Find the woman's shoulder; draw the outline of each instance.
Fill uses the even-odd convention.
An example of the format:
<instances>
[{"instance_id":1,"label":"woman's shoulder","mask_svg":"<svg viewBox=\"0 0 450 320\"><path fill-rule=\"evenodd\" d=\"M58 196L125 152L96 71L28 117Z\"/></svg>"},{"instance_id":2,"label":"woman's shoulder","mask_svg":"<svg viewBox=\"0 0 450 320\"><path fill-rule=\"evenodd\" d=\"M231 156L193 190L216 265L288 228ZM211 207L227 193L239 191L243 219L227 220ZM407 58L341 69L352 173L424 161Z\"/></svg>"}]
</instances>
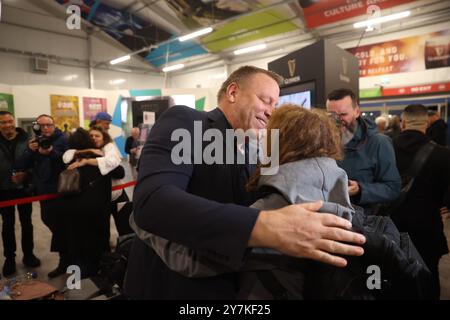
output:
<instances>
[{"instance_id":1,"label":"woman's shoulder","mask_svg":"<svg viewBox=\"0 0 450 320\"><path fill-rule=\"evenodd\" d=\"M105 144L102 149L105 150L113 149L115 146L116 145L112 142L108 142L110 143Z\"/></svg>"},{"instance_id":2,"label":"woman's shoulder","mask_svg":"<svg viewBox=\"0 0 450 320\"><path fill-rule=\"evenodd\" d=\"M103 146L102 150L104 151L105 155L108 153L114 153L118 156L121 157L121 155L118 149L115 144L116 143L110 142Z\"/></svg>"}]
</instances>

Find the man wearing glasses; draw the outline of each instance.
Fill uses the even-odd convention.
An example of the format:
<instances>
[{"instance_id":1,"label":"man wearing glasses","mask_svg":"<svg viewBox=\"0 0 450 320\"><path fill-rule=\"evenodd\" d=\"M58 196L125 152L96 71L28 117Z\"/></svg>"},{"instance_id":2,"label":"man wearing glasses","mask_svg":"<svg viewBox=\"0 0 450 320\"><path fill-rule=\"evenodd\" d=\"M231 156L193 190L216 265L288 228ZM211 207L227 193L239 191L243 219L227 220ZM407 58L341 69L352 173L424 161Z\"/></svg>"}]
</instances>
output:
<instances>
[{"instance_id":1,"label":"man wearing glasses","mask_svg":"<svg viewBox=\"0 0 450 320\"><path fill-rule=\"evenodd\" d=\"M339 121L341 132L342 143L344 150L344 160L337 162L347 173L349 180L348 190L352 202L364 208L367 214L377 214L381 205L394 201L400 195L401 179L396 166L394 150L390 138L377 132L377 125L368 119L361 117L361 111L355 94L350 89L337 89L328 94L326 105L327 110Z\"/></svg>"},{"instance_id":2,"label":"man wearing glasses","mask_svg":"<svg viewBox=\"0 0 450 320\"><path fill-rule=\"evenodd\" d=\"M53 117L44 114L37 117L33 129L35 133L36 137L28 142L28 147L17 164L17 171L32 168L34 173L34 184L38 195L56 193L59 174L66 168L61 157L68 148L68 143L67 138L59 129L55 127ZM51 252L58 252L60 256L60 260L57 268L49 273L47 277L52 278L64 274L68 265L66 234L63 212L58 212L61 207L60 199L40 201L41 209L41 216L42 220L52 233Z\"/></svg>"}]
</instances>

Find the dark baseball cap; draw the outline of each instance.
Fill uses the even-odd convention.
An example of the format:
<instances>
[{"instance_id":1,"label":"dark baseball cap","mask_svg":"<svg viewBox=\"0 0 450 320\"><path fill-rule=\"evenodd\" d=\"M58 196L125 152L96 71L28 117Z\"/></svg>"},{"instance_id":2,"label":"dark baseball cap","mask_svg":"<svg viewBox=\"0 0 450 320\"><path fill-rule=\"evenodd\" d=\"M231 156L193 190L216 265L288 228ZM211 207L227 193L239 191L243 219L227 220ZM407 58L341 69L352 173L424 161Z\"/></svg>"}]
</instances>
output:
<instances>
[{"instance_id":1,"label":"dark baseball cap","mask_svg":"<svg viewBox=\"0 0 450 320\"><path fill-rule=\"evenodd\" d=\"M95 120L99 120L110 121L111 123L112 119L111 115L106 112L100 112L98 113L97 113L94 119Z\"/></svg>"}]
</instances>

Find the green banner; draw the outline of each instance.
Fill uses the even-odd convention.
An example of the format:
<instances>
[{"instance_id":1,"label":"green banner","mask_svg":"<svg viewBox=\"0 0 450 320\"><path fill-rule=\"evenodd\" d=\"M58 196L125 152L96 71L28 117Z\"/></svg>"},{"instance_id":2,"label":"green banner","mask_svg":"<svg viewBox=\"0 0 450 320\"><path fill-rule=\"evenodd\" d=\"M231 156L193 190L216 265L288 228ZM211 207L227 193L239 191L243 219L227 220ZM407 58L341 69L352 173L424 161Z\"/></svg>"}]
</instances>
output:
<instances>
[{"instance_id":1,"label":"green banner","mask_svg":"<svg viewBox=\"0 0 450 320\"><path fill-rule=\"evenodd\" d=\"M274 35L291 31L297 29L296 25L290 21L286 15L276 10L268 10L263 12L257 13L240 18L223 26L217 31L202 39L202 43L212 52L217 52L228 48Z\"/></svg>"},{"instance_id":2,"label":"green banner","mask_svg":"<svg viewBox=\"0 0 450 320\"><path fill-rule=\"evenodd\" d=\"M364 89L360 90L359 93L359 97L362 98L368 98L381 97L382 94L381 89L380 87L376 87L378 88Z\"/></svg>"},{"instance_id":3,"label":"green banner","mask_svg":"<svg viewBox=\"0 0 450 320\"><path fill-rule=\"evenodd\" d=\"M196 99L195 106L196 110L202 111L204 110L205 102L206 97L203 97L201 98L197 100Z\"/></svg>"},{"instance_id":4,"label":"green banner","mask_svg":"<svg viewBox=\"0 0 450 320\"><path fill-rule=\"evenodd\" d=\"M13 95L10 94L0 93L0 111L8 111L12 113L14 116L14 106Z\"/></svg>"}]
</instances>

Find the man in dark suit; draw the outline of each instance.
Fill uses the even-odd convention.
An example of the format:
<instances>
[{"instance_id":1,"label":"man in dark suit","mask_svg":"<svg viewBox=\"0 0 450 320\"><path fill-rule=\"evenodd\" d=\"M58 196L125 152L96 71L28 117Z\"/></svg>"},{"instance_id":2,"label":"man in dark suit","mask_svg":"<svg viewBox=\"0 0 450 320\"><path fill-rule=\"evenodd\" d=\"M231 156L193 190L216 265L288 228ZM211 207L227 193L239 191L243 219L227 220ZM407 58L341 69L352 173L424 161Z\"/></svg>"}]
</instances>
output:
<instances>
[{"instance_id":1,"label":"man in dark suit","mask_svg":"<svg viewBox=\"0 0 450 320\"><path fill-rule=\"evenodd\" d=\"M235 270L239 269L249 247L268 247L292 256L309 258L342 267L346 265L346 260L338 255L363 255L363 249L359 246L366 240L363 236L348 230L351 226L350 222L330 214L320 214L316 212L321 206L321 202L288 206L277 210L263 211L246 207L255 201L255 195L246 192L244 186L254 168L248 164L206 163L196 161L198 155L202 156L208 143L201 140L205 131L210 129L224 137L227 129L257 130L264 129L278 101L280 76L266 70L246 65L233 72L223 84L218 94L218 108L205 114L183 106L175 106L167 110L155 124L142 151L138 181L134 194L135 208L133 218L139 228L197 251L206 252L217 261ZM187 278L169 269L152 249L140 240L136 239L131 250L124 289L125 295L132 299L232 299L236 297L238 273L230 273L208 278ZM173 138L185 134L194 138L187 142L191 150L183 151L182 158L194 161L179 163L173 151L179 145ZM238 148L224 138L220 143L236 158ZM196 140L200 134L200 141Z\"/></svg>"},{"instance_id":2,"label":"man in dark suit","mask_svg":"<svg viewBox=\"0 0 450 320\"><path fill-rule=\"evenodd\" d=\"M447 146L447 125L445 121L440 117L440 113L436 110L428 109L428 127L426 131L426 135L432 140L438 144L442 146Z\"/></svg>"}]
</instances>

